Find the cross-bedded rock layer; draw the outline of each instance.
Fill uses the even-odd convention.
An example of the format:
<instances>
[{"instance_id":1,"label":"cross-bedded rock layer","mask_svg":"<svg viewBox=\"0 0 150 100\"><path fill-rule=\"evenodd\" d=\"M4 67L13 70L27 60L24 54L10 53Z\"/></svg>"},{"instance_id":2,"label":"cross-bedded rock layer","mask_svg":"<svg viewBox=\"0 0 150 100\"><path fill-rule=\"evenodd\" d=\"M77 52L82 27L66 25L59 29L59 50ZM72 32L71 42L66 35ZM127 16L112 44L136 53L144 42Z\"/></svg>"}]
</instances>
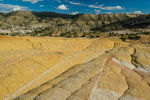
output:
<instances>
[{"instance_id":1,"label":"cross-bedded rock layer","mask_svg":"<svg viewBox=\"0 0 150 100\"><path fill-rule=\"evenodd\" d=\"M150 100L150 58L149 60L150 51L149 47L138 44L127 44L116 40L102 39L93 40L87 39L78 39L56 38L33 38L29 37L23 38L0 37L0 89L0 100L11 100L13 99L18 100Z\"/></svg>"}]
</instances>

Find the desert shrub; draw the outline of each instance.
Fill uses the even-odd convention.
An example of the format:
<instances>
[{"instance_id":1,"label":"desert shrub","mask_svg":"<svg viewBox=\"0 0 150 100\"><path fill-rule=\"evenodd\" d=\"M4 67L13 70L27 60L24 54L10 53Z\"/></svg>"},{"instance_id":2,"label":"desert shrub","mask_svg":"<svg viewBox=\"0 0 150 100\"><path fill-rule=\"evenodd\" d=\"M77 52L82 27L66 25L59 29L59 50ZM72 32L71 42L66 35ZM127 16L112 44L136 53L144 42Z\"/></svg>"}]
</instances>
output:
<instances>
[{"instance_id":1,"label":"desert shrub","mask_svg":"<svg viewBox=\"0 0 150 100\"><path fill-rule=\"evenodd\" d=\"M139 40L141 37L142 36L136 36L135 39Z\"/></svg>"},{"instance_id":2,"label":"desert shrub","mask_svg":"<svg viewBox=\"0 0 150 100\"><path fill-rule=\"evenodd\" d=\"M68 32L66 34L70 35L72 33Z\"/></svg>"},{"instance_id":3,"label":"desert shrub","mask_svg":"<svg viewBox=\"0 0 150 100\"><path fill-rule=\"evenodd\" d=\"M150 32L143 32L143 34L147 34L145 35L150 34Z\"/></svg>"},{"instance_id":4,"label":"desert shrub","mask_svg":"<svg viewBox=\"0 0 150 100\"><path fill-rule=\"evenodd\" d=\"M76 35L77 33L75 30L73 35Z\"/></svg>"},{"instance_id":5,"label":"desert shrub","mask_svg":"<svg viewBox=\"0 0 150 100\"><path fill-rule=\"evenodd\" d=\"M125 34L121 34L121 37L125 36L123 35Z\"/></svg>"},{"instance_id":6,"label":"desert shrub","mask_svg":"<svg viewBox=\"0 0 150 100\"><path fill-rule=\"evenodd\" d=\"M134 34L134 37L133 35L129 35L128 38L128 39L133 40L138 40L142 37L138 36L136 35L138 34Z\"/></svg>"},{"instance_id":7,"label":"desert shrub","mask_svg":"<svg viewBox=\"0 0 150 100\"><path fill-rule=\"evenodd\" d=\"M38 35L36 34L32 34L29 36L33 36L34 37Z\"/></svg>"},{"instance_id":8,"label":"desert shrub","mask_svg":"<svg viewBox=\"0 0 150 100\"><path fill-rule=\"evenodd\" d=\"M100 38L100 36L98 35L96 35L96 38Z\"/></svg>"},{"instance_id":9,"label":"desert shrub","mask_svg":"<svg viewBox=\"0 0 150 100\"><path fill-rule=\"evenodd\" d=\"M129 35L134 36L135 34L130 33L132 34Z\"/></svg>"},{"instance_id":10,"label":"desert shrub","mask_svg":"<svg viewBox=\"0 0 150 100\"><path fill-rule=\"evenodd\" d=\"M28 34L32 34L29 32L25 33Z\"/></svg>"},{"instance_id":11,"label":"desert shrub","mask_svg":"<svg viewBox=\"0 0 150 100\"><path fill-rule=\"evenodd\" d=\"M126 38L123 36L122 35L120 39L124 42L125 42Z\"/></svg>"},{"instance_id":12,"label":"desert shrub","mask_svg":"<svg viewBox=\"0 0 150 100\"><path fill-rule=\"evenodd\" d=\"M61 33L60 37L65 37L65 33Z\"/></svg>"},{"instance_id":13,"label":"desert shrub","mask_svg":"<svg viewBox=\"0 0 150 100\"><path fill-rule=\"evenodd\" d=\"M114 36L118 36L118 33L113 34L115 33L113 32L111 33L110 31L109 36L109 37Z\"/></svg>"},{"instance_id":14,"label":"desert shrub","mask_svg":"<svg viewBox=\"0 0 150 100\"><path fill-rule=\"evenodd\" d=\"M113 36L112 35L111 31L109 34L109 37Z\"/></svg>"},{"instance_id":15,"label":"desert shrub","mask_svg":"<svg viewBox=\"0 0 150 100\"><path fill-rule=\"evenodd\" d=\"M67 35L66 37L71 38L71 35Z\"/></svg>"},{"instance_id":16,"label":"desert shrub","mask_svg":"<svg viewBox=\"0 0 150 100\"><path fill-rule=\"evenodd\" d=\"M83 35L80 37L86 37L86 34L84 32Z\"/></svg>"},{"instance_id":17,"label":"desert shrub","mask_svg":"<svg viewBox=\"0 0 150 100\"><path fill-rule=\"evenodd\" d=\"M63 33L62 34L61 32L60 37L63 37Z\"/></svg>"},{"instance_id":18,"label":"desert shrub","mask_svg":"<svg viewBox=\"0 0 150 100\"><path fill-rule=\"evenodd\" d=\"M11 36L15 36L20 34L18 33L11 33L10 37Z\"/></svg>"},{"instance_id":19,"label":"desert shrub","mask_svg":"<svg viewBox=\"0 0 150 100\"><path fill-rule=\"evenodd\" d=\"M4 33L0 33L0 35L6 35Z\"/></svg>"},{"instance_id":20,"label":"desert shrub","mask_svg":"<svg viewBox=\"0 0 150 100\"><path fill-rule=\"evenodd\" d=\"M41 37L48 36L48 34L41 34Z\"/></svg>"},{"instance_id":21,"label":"desert shrub","mask_svg":"<svg viewBox=\"0 0 150 100\"><path fill-rule=\"evenodd\" d=\"M96 34L95 30L93 33L94 34Z\"/></svg>"},{"instance_id":22,"label":"desert shrub","mask_svg":"<svg viewBox=\"0 0 150 100\"><path fill-rule=\"evenodd\" d=\"M94 36L92 35L90 35L90 38L94 38Z\"/></svg>"}]
</instances>

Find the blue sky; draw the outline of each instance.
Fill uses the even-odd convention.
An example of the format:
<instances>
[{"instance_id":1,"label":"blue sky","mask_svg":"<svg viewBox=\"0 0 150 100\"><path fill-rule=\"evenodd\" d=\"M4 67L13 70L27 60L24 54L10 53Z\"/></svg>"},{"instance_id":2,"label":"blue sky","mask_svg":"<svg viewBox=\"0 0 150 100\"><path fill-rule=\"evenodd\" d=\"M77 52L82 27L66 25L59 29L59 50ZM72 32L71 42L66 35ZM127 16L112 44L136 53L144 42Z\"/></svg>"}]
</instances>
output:
<instances>
[{"instance_id":1,"label":"blue sky","mask_svg":"<svg viewBox=\"0 0 150 100\"><path fill-rule=\"evenodd\" d=\"M141 14L139 13L146 14L144 13L149 14L150 12L150 0L0 0L0 12L6 12L6 13L11 11L22 10L28 10L40 12L45 11L50 11L59 13L72 14L72 15L79 14L87 13L88 14L96 14L113 13L136 13Z\"/></svg>"}]
</instances>

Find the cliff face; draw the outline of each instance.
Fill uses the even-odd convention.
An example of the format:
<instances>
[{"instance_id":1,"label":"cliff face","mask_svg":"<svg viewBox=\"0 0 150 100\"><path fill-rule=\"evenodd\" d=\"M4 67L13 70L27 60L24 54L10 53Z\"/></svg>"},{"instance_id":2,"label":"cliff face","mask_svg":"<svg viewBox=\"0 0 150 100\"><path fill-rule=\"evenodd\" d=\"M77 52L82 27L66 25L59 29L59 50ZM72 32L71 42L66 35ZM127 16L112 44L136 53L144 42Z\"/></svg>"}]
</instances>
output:
<instances>
[{"instance_id":1,"label":"cliff face","mask_svg":"<svg viewBox=\"0 0 150 100\"><path fill-rule=\"evenodd\" d=\"M60 14L52 12L41 12L23 11L14 11L16 12L12 12L5 14L1 13L0 16L0 24L3 25L21 25L21 24L25 26L33 26L34 24L38 24L42 26L44 25L48 26L50 25L67 24L74 24L78 26L86 26L90 28L102 26L104 24L108 24L114 22L123 21L128 19L133 18L140 16L141 15L135 14L100 14L96 15L92 14L84 14L74 15Z\"/></svg>"}]
</instances>

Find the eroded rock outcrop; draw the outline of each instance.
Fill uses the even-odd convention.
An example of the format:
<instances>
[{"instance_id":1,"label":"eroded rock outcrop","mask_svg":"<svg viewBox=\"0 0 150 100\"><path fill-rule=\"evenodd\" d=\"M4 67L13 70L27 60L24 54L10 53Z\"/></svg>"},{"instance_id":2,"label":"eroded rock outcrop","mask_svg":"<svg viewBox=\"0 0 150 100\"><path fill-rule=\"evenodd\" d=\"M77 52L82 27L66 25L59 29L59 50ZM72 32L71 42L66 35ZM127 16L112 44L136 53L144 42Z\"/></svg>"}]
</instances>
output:
<instances>
[{"instance_id":1,"label":"eroded rock outcrop","mask_svg":"<svg viewBox=\"0 0 150 100\"><path fill-rule=\"evenodd\" d=\"M150 77L149 58L150 52L149 47L142 45L138 44L129 44L123 43L119 41L106 39L88 40L90 39L78 39L56 38L35 38L28 37L24 38L0 38L1 44L7 42L7 49L4 45L0 53L1 57L0 58L0 94L1 100L40 100L149 100L150 88Z\"/></svg>"}]
</instances>

